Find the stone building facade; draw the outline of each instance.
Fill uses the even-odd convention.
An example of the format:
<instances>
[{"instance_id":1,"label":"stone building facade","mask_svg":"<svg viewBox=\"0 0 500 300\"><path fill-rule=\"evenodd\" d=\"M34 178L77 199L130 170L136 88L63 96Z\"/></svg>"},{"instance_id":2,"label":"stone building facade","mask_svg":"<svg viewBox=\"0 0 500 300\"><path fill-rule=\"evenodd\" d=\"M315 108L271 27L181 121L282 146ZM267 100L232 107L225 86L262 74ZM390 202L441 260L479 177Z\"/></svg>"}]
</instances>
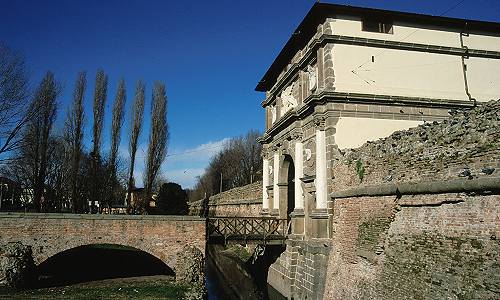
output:
<instances>
[{"instance_id":1,"label":"stone building facade","mask_svg":"<svg viewBox=\"0 0 500 300\"><path fill-rule=\"evenodd\" d=\"M338 175L334 171L342 159L345 149L356 148L367 142L388 136L395 131L411 128L425 123L446 120L454 109L471 109L482 102L500 98L500 24L328 4L316 3L306 16L255 89L267 93L262 105L265 110L266 130L260 141L263 146L262 214L288 219L292 223L287 249L269 271L268 282L286 296L299 295L305 289L310 291L308 299L320 297L322 289L317 287L320 280L310 272L304 272L302 288L294 287L296 275L291 275L295 267L283 267L297 264L301 259L307 262L306 269L312 270L315 264L328 259L329 240L334 236L334 203L330 195L337 190L335 184ZM357 173L364 174L363 165L357 165ZM310 247L309 256L301 254Z\"/></svg>"}]
</instances>

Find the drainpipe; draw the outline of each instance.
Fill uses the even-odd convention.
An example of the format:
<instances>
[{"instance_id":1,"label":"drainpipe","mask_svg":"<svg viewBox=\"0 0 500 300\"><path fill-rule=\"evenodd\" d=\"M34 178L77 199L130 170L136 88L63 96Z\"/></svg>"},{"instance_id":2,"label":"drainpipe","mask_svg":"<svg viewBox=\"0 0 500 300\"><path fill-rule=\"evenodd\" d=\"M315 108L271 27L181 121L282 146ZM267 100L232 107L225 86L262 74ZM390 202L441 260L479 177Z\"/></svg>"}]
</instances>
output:
<instances>
[{"instance_id":1,"label":"drainpipe","mask_svg":"<svg viewBox=\"0 0 500 300\"><path fill-rule=\"evenodd\" d=\"M465 50L465 52L461 57L462 66L464 81L465 91L468 97L469 101L473 101L474 102L474 106L476 106L476 99L471 96L473 95L470 94L467 77L467 66L465 63L465 58L469 58L468 51L468 47L464 45L463 35L464 36L469 36L469 34L467 31L468 24L466 21L465 25L465 29L460 32L460 40L461 48Z\"/></svg>"}]
</instances>

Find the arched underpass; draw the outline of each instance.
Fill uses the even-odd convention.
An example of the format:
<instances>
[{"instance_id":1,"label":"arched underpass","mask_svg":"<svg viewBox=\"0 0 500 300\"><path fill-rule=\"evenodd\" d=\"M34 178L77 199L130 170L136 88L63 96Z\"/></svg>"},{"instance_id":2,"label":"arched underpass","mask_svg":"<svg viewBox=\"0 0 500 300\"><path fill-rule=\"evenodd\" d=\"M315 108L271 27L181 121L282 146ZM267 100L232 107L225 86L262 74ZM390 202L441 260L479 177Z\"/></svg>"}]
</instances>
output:
<instances>
[{"instance_id":1,"label":"arched underpass","mask_svg":"<svg viewBox=\"0 0 500 300\"><path fill-rule=\"evenodd\" d=\"M175 272L160 259L146 252L132 247L115 244L93 244L73 248L59 253L47 259L36 267L37 283L37 287L47 287L65 285L107 279L160 275L174 276Z\"/></svg>"},{"instance_id":2,"label":"arched underpass","mask_svg":"<svg viewBox=\"0 0 500 300\"><path fill-rule=\"evenodd\" d=\"M81 263L80 267L85 268L85 272L80 272L75 268L70 272L66 272L68 280L79 280L87 274L108 279L115 272L132 274L141 271L133 268L132 260L136 260L135 266L139 267L146 262L162 273L176 273L176 282L203 284L205 237L205 220L199 217L181 216L152 216L106 215L38 214L0 213L0 284L12 282L12 274L18 274L16 280L25 285L20 278L33 272L20 270L18 263L27 259L32 261L32 265L44 272L50 271L61 276L65 273L61 268ZM120 245L126 248L97 246L88 245ZM114 266L112 263L117 255L121 257ZM141 251L130 251L136 249Z\"/></svg>"}]
</instances>

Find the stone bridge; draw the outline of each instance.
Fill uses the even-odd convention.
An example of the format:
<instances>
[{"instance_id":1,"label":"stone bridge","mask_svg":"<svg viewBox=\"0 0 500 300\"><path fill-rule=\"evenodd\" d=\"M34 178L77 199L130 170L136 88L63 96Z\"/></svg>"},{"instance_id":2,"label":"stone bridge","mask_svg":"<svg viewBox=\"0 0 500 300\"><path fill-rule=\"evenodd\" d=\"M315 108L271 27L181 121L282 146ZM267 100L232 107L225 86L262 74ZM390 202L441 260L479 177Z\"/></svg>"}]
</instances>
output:
<instances>
[{"instance_id":1,"label":"stone bridge","mask_svg":"<svg viewBox=\"0 0 500 300\"><path fill-rule=\"evenodd\" d=\"M205 219L189 216L147 216L125 215L87 215L65 214L43 214L1 213L0 218L0 266L5 254L3 249L10 243L18 242L31 247L34 263L38 265L56 254L76 247L95 244L114 244L132 247L150 254L158 258L177 273L177 257L183 250L184 246L193 246L197 248L204 254L205 248ZM5 277L4 270L0 267L0 281Z\"/></svg>"}]
</instances>

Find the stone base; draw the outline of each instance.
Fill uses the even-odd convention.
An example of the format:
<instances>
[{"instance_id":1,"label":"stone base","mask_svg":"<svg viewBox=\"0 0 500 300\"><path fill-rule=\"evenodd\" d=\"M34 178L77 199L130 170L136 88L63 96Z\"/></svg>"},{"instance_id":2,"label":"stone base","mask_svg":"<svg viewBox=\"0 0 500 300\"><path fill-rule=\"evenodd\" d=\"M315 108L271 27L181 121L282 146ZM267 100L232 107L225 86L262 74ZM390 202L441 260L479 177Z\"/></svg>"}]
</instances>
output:
<instances>
[{"instance_id":1,"label":"stone base","mask_svg":"<svg viewBox=\"0 0 500 300\"><path fill-rule=\"evenodd\" d=\"M307 234L312 238L319 238L321 239L326 238L330 238L330 228L329 215L327 209L317 209L312 212L310 216L311 220L311 232Z\"/></svg>"},{"instance_id":2,"label":"stone base","mask_svg":"<svg viewBox=\"0 0 500 300\"><path fill-rule=\"evenodd\" d=\"M292 234L296 236L298 235L302 236L306 232L304 231L305 225L305 214L303 209L296 209L290 214L291 218Z\"/></svg>"},{"instance_id":3,"label":"stone base","mask_svg":"<svg viewBox=\"0 0 500 300\"><path fill-rule=\"evenodd\" d=\"M272 217L279 217L280 212L279 209L272 209L269 211L269 215Z\"/></svg>"},{"instance_id":4,"label":"stone base","mask_svg":"<svg viewBox=\"0 0 500 300\"><path fill-rule=\"evenodd\" d=\"M261 216L269 216L270 213L268 208L263 208L260 213Z\"/></svg>"},{"instance_id":5,"label":"stone base","mask_svg":"<svg viewBox=\"0 0 500 300\"><path fill-rule=\"evenodd\" d=\"M270 266L268 274L268 283L283 295L289 299L323 299L323 295L325 287L327 263L331 247L329 243L314 241L309 241L287 240L286 245L286 250L278 258L275 263Z\"/></svg>"}]
</instances>

